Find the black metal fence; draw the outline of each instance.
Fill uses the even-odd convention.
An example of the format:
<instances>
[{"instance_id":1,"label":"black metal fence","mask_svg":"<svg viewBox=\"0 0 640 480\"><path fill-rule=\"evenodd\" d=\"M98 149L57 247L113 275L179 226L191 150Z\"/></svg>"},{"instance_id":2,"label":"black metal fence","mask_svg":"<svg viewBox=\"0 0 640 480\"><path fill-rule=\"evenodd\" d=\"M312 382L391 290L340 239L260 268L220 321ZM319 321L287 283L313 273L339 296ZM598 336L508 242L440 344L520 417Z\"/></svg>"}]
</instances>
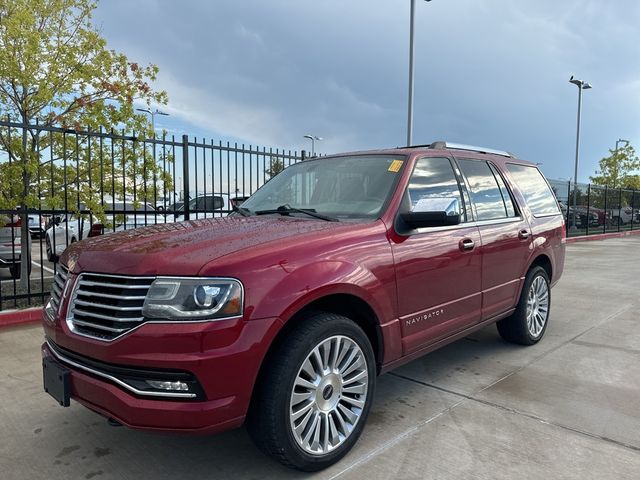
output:
<instances>
[{"instance_id":1,"label":"black metal fence","mask_svg":"<svg viewBox=\"0 0 640 480\"><path fill-rule=\"evenodd\" d=\"M43 304L47 299L58 267L57 258L67 246L86 237L153 224L205 217L226 215L280 170L305 158L304 152L208 141L186 136L128 135L124 132L74 129L13 122L0 119L0 259L0 279L0 310ZM640 192L559 181L550 181L566 219L568 236L640 229ZM30 237L27 249L29 258L28 281L21 281L20 263L21 258L20 217L28 222ZM25 191L30 193L28 219L15 200ZM22 165L26 162L28 167L24 176Z\"/></svg>"},{"instance_id":2,"label":"black metal fence","mask_svg":"<svg viewBox=\"0 0 640 480\"><path fill-rule=\"evenodd\" d=\"M70 129L32 124L26 125L6 119L0 121L0 187L0 254L0 272L0 310L43 304L48 297L57 267L58 256L69 244L87 237L146 225L206 217L226 215L280 170L305 158L305 152L259 147L252 145L208 141L203 138L128 134L115 131ZM19 262L21 258L20 218L26 218L14 199L20 198L21 188L29 191L31 208L27 210L30 234L29 245L29 281L21 282ZM22 173L22 164L27 164L27 178Z\"/></svg>"},{"instance_id":3,"label":"black metal fence","mask_svg":"<svg viewBox=\"0 0 640 480\"><path fill-rule=\"evenodd\" d=\"M567 181L549 180L558 200L566 221L568 236L578 236L627 231L640 229L640 191L589 184L577 184Z\"/></svg>"}]
</instances>

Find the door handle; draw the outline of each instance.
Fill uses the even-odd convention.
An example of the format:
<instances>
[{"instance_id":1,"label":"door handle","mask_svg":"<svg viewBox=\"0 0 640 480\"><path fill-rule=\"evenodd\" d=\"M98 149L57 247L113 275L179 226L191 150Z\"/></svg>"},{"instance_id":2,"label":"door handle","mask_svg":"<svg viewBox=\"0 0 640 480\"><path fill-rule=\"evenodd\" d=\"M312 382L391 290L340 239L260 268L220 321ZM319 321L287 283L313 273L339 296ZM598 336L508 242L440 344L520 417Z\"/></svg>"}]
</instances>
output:
<instances>
[{"instance_id":1,"label":"door handle","mask_svg":"<svg viewBox=\"0 0 640 480\"><path fill-rule=\"evenodd\" d=\"M524 240L528 239L530 235L530 233L527 229L523 229L519 231L518 235L519 239Z\"/></svg>"},{"instance_id":2,"label":"door handle","mask_svg":"<svg viewBox=\"0 0 640 480\"><path fill-rule=\"evenodd\" d=\"M460 241L459 246L460 250L471 250L475 247L475 243L472 239L468 238L465 238Z\"/></svg>"}]
</instances>

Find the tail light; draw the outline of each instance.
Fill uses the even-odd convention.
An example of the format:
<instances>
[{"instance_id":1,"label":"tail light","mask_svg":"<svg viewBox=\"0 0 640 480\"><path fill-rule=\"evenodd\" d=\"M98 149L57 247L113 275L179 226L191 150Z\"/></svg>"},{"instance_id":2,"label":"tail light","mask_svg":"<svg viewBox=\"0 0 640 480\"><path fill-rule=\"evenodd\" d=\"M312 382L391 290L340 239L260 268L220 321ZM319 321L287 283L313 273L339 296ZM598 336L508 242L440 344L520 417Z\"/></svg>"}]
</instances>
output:
<instances>
[{"instance_id":1,"label":"tail light","mask_svg":"<svg viewBox=\"0 0 640 480\"><path fill-rule=\"evenodd\" d=\"M92 237L99 236L104 234L104 225L100 223L94 223L91 227L88 237Z\"/></svg>"}]
</instances>

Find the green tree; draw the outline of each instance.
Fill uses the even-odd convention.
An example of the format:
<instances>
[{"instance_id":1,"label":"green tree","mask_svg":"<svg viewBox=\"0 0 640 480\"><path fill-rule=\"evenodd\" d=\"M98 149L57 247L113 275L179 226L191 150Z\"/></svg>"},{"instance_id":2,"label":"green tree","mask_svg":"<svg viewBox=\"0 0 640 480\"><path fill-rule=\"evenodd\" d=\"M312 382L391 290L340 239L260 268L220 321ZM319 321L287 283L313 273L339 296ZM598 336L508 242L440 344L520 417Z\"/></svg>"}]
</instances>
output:
<instances>
[{"instance_id":1,"label":"green tree","mask_svg":"<svg viewBox=\"0 0 640 480\"><path fill-rule=\"evenodd\" d=\"M99 212L100 208L96 193L98 181L110 191L117 191L112 171L124 172L117 190L125 192L142 187L141 177L155 178L162 175L155 161L141 153L141 145L132 142L118 151L117 166L108 161L98 172L96 142L80 132L116 129L148 136L152 133L146 116L135 113L134 101L150 104L166 104L166 92L153 90L150 85L156 78L158 68L154 65L143 66L129 61L125 55L109 49L92 22L92 13L97 4L90 0L0 0L0 116L20 123L22 128L0 128L0 146L6 155L0 154L0 209L13 209L19 206L22 211L22 238L28 237L27 209L39 205L43 190L48 196L49 207L69 203L61 191L73 196L80 202ZM47 132L30 127L37 122L44 127L60 126L67 131ZM27 282L27 262L23 260L21 273L23 285ZM21 259L29 259L27 242L22 242ZM43 169L42 153L47 152L48 166ZM60 159L64 160L66 169L60 166Z\"/></svg>"},{"instance_id":2,"label":"green tree","mask_svg":"<svg viewBox=\"0 0 640 480\"><path fill-rule=\"evenodd\" d=\"M640 175L637 174L640 170L640 159L630 143L625 146L617 150L610 150L610 156L600 159L599 166L595 176L591 176L590 179L595 185L604 185L613 188L640 189Z\"/></svg>"},{"instance_id":3,"label":"green tree","mask_svg":"<svg viewBox=\"0 0 640 480\"><path fill-rule=\"evenodd\" d=\"M268 180L284 170L285 166L283 160L277 157L272 157L270 161L269 168L265 169L265 174L269 176Z\"/></svg>"}]
</instances>

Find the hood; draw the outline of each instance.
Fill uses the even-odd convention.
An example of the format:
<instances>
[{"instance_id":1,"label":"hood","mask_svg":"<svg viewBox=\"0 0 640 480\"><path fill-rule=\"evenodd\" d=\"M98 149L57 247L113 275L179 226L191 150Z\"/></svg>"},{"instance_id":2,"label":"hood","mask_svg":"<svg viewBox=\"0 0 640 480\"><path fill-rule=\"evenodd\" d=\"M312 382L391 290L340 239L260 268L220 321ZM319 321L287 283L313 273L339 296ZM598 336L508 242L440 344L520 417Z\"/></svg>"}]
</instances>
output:
<instances>
[{"instance_id":1,"label":"hood","mask_svg":"<svg viewBox=\"0 0 640 480\"><path fill-rule=\"evenodd\" d=\"M94 237L71 245L60 260L74 273L87 271L116 274L139 275L196 275L203 266L212 261L242 250L277 242L290 238L302 243L319 233L352 227L353 224L287 217L234 217L214 218L175 223L160 224Z\"/></svg>"}]
</instances>

